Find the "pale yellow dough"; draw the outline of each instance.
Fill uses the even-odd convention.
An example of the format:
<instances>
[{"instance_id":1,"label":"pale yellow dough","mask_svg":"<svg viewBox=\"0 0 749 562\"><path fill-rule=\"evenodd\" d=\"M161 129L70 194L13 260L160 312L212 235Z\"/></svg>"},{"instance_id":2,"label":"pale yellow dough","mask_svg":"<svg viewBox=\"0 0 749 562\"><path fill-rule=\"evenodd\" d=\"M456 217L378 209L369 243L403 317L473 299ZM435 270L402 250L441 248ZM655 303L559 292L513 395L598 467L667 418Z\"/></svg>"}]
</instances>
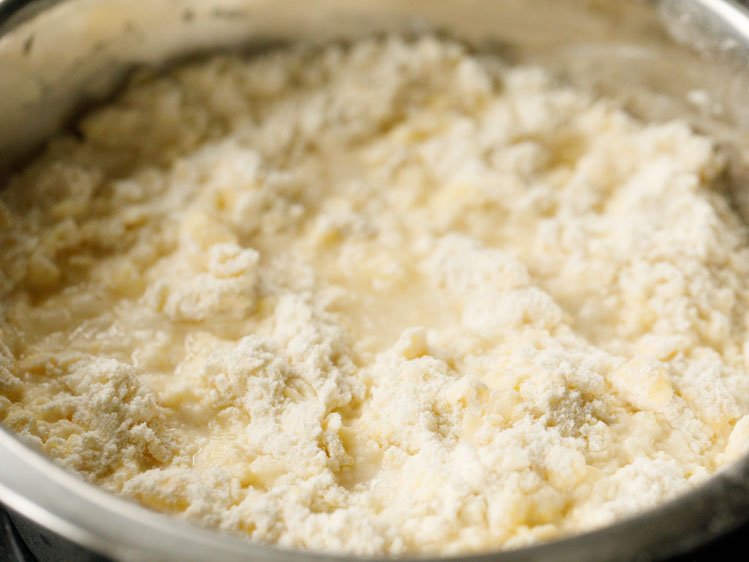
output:
<instances>
[{"instance_id":1,"label":"pale yellow dough","mask_svg":"<svg viewBox=\"0 0 749 562\"><path fill-rule=\"evenodd\" d=\"M292 47L247 60L226 56L190 64L157 77L139 76L121 96L80 120L77 136L60 137L0 194L0 420L55 460L102 487L156 509L284 547L364 554L449 553L515 547L604 525L664 501L701 482L749 447L748 233L718 188L724 161L712 142L680 122L645 125L607 101L558 83L539 69L506 66L491 56L471 54L456 43L428 37L413 41L394 38L364 40L349 46Z\"/></svg>"}]
</instances>

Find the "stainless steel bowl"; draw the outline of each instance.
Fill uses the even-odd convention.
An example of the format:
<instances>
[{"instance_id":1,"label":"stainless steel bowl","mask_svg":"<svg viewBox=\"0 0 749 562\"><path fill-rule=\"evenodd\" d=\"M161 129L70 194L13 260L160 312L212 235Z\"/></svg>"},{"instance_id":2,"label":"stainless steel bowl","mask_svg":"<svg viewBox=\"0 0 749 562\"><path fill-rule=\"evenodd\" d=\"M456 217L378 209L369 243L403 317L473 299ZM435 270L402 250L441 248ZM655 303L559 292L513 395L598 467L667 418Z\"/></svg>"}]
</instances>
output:
<instances>
[{"instance_id":1,"label":"stainless steel bowl","mask_svg":"<svg viewBox=\"0 0 749 562\"><path fill-rule=\"evenodd\" d=\"M431 29L443 30L482 49L500 50L504 56L542 63L584 85L620 98L633 113L655 120L680 115L721 140L733 157L727 180L729 193L740 210L749 210L749 26L749 13L737 2L717 0L370 0L354 2L344 0L51 0L0 0L0 176L13 170L81 108L109 96L133 66L166 64L175 59L214 49L258 49L297 38L322 41L387 30L411 33ZM105 493L57 467L4 430L0 430L0 502L12 508L17 524L29 541L51 541L56 560L82 559L80 546L118 561L351 560L262 546L193 526ZM681 553L749 522L749 460L747 456L688 494L658 508L600 530L534 547L476 556L471 560L582 562L655 560Z\"/></svg>"}]
</instances>

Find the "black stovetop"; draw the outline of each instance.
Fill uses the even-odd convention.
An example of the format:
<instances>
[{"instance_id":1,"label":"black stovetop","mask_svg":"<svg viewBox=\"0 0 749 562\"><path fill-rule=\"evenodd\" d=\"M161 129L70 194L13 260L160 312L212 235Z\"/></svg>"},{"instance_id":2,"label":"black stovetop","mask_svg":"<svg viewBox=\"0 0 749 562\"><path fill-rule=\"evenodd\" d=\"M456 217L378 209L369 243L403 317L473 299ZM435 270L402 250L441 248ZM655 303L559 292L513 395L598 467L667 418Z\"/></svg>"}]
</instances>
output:
<instances>
[{"instance_id":1,"label":"black stovetop","mask_svg":"<svg viewBox=\"0 0 749 562\"><path fill-rule=\"evenodd\" d=\"M36 562L36 559L31 554L18 536L5 512L0 504L0 562Z\"/></svg>"},{"instance_id":2,"label":"black stovetop","mask_svg":"<svg viewBox=\"0 0 749 562\"><path fill-rule=\"evenodd\" d=\"M749 560L749 524L719 540L690 554L672 559L665 562L741 562ZM0 504L0 562L44 562L43 558L34 556L18 534L4 510ZM38 553L41 557L44 553ZM76 562L74 559L69 562Z\"/></svg>"}]
</instances>

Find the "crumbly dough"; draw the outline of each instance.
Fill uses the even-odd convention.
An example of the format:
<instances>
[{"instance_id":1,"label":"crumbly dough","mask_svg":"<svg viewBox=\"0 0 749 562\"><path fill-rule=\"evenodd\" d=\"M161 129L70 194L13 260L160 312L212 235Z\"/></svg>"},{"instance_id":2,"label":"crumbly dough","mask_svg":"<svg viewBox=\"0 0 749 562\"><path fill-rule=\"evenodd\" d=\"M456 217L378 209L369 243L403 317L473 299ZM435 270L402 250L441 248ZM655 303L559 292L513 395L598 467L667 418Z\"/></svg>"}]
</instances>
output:
<instances>
[{"instance_id":1,"label":"crumbly dough","mask_svg":"<svg viewBox=\"0 0 749 562\"><path fill-rule=\"evenodd\" d=\"M601 526L664 501L703 481L749 448L749 254L746 229L719 190L723 159L711 141L681 122L644 125L608 101L559 83L537 68L512 67L450 41L426 37L416 40L382 38L320 48L295 46L248 59L224 56L182 66L161 76L138 76L119 98L82 118L74 135L58 138L0 194L0 420L55 460L109 490L156 509L281 546L364 554L451 553L514 547Z\"/></svg>"}]
</instances>

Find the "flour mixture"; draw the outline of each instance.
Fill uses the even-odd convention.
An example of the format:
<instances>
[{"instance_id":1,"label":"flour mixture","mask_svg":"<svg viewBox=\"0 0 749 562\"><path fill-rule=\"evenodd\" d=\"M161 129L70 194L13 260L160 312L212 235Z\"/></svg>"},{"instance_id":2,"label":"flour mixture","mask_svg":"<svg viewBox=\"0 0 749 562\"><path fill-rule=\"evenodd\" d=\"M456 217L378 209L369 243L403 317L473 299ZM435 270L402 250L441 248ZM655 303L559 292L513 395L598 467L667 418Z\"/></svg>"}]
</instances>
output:
<instances>
[{"instance_id":1,"label":"flour mixture","mask_svg":"<svg viewBox=\"0 0 749 562\"><path fill-rule=\"evenodd\" d=\"M428 37L419 40L373 39L342 46L284 48L249 60L228 55L183 66L159 77L138 76L120 97L83 118L72 135L59 138L0 194L0 421L64 466L106 489L164 512L284 547L364 554L451 553L515 547L601 526L664 501L699 483L749 448L749 253L746 230L719 190L724 161L712 142L680 122L644 125L607 101L558 83L538 68L511 67L452 42Z\"/></svg>"}]
</instances>

